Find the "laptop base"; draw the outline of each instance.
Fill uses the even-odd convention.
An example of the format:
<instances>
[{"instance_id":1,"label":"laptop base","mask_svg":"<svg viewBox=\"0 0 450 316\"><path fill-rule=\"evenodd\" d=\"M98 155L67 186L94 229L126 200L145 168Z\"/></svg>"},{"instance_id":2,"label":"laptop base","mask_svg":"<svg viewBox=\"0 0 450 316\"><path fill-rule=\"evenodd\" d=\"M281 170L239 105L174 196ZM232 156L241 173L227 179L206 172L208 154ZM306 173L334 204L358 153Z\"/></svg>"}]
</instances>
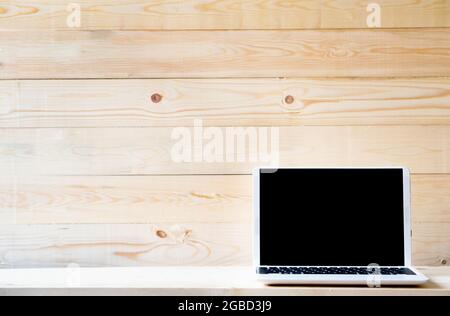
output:
<instances>
[{"instance_id":1,"label":"laptop base","mask_svg":"<svg viewBox=\"0 0 450 316\"><path fill-rule=\"evenodd\" d=\"M298 275L274 274L257 274L257 280L268 285L360 285L372 287L407 285L420 285L427 282L428 278L414 268L407 267L416 273L415 275L338 275L334 274L330 275L322 274L310 274L306 275L302 274Z\"/></svg>"}]
</instances>

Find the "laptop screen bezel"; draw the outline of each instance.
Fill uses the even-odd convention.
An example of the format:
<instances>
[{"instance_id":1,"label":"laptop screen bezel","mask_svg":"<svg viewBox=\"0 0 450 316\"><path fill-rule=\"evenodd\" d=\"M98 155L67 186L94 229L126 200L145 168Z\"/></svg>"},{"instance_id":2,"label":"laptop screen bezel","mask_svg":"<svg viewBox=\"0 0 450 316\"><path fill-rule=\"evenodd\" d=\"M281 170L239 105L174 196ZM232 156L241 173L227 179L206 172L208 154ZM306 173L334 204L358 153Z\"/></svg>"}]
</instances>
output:
<instances>
[{"instance_id":1,"label":"laptop screen bezel","mask_svg":"<svg viewBox=\"0 0 450 316\"><path fill-rule=\"evenodd\" d=\"M315 169L327 169L331 170L336 169L371 169L375 170L392 169L401 169L403 173L403 202L404 222L403 220L404 228L404 266L408 267L412 265L412 250L411 241L412 237L411 222L411 201L410 172L408 168L400 167L360 167L356 168L344 167L327 167L301 168L287 167L283 168L265 167L260 167L253 170L253 208L254 212L253 217L253 243L254 263L255 267L264 267L260 262L260 178L261 172L272 173L281 169L285 170L296 169L308 170Z\"/></svg>"}]
</instances>

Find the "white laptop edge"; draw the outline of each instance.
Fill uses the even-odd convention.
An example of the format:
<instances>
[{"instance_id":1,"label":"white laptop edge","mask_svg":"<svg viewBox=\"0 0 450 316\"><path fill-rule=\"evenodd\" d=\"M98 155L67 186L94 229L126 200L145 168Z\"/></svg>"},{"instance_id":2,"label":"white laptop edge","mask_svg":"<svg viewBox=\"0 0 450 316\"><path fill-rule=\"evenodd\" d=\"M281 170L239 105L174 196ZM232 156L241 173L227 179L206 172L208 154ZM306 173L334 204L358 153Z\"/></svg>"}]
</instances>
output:
<instances>
[{"instance_id":1,"label":"white laptop edge","mask_svg":"<svg viewBox=\"0 0 450 316\"><path fill-rule=\"evenodd\" d=\"M367 275L290 275L274 274L270 275L257 273L258 269L263 266L260 263L260 179L261 170L267 170L267 172L275 172L280 169L403 169L404 227L404 247L405 251L404 256L405 267L409 268L417 274L415 275L384 275L380 276L381 285L419 285L427 282L428 278L412 266L412 239L411 216L411 187L410 172L408 168L400 167L302 167L287 167L283 168L267 167L258 167L253 170L253 208L254 212L253 225L253 254L254 268L258 280L267 284L334 284L363 285L367 284L368 279Z\"/></svg>"}]
</instances>

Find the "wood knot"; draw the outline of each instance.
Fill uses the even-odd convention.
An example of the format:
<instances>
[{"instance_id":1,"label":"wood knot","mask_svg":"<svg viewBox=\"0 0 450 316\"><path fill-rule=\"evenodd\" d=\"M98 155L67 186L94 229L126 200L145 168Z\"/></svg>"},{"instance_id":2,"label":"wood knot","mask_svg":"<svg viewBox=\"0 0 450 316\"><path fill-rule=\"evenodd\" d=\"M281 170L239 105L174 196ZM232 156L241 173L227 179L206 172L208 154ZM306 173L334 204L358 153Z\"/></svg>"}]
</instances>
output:
<instances>
[{"instance_id":1,"label":"wood knot","mask_svg":"<svg viewBox=\"0 0 450 316\"><path fill-rule=\"evenodd\" d=\"M161 230L157 230L156 233L156 235L160 238L167 238L167 233L165 231Z\"/></svg>"},{"instance_id":2,"label":"wood knot","mask_svg":"<svg viewBox=\"0 0 450 316\"><path fill-rule=\"evenodd\" d=\"M295 102L295 98L291 95L289 95L285 97L284 102L289 105L293 104Z\"/></svg>"},{"instance_id":3,"label":"wood knot","mask_svg":"<svg viewBox=\"0 0 450 316\"><path fill-rule=\"evenodd\" d=\"M184 234L184 238L187 239L185 238L190 238L192 234L192 230L191 229L187 229Z\"/></svg>"},{"instance_id":4,"label":"wood knot","mask_svg":"<svg viewBox=\"0 0 450 316\"><path fill-rule=\"evenodd\" d=\"M162 101L163 97L161 94L156 93L151 96L151 101L154 103L160 103Z\"/></svg>"},{"instance_id":5,"label":"wood knot","mask_svg":"<svg viewBox=\"0 0 450 316\"><path fill-rule=\"evenodd\" d=\"M446 259L442 259L441 262L442 265L447 265L447 260Z\"/></svg>"}]
</instances>

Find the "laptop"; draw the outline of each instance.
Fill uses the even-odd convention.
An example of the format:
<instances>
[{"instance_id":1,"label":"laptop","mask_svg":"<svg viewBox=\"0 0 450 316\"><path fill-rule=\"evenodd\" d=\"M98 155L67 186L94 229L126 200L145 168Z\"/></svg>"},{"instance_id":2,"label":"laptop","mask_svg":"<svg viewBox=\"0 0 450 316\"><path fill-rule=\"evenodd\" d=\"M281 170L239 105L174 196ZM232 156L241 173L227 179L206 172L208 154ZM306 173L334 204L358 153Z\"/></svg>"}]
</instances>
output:
<instances>
[{"instance_id":1,"label":"laptop","mask_svg":"<svg viewBox=\"0 0 450 316\"><path fill-rule=\"evenodd\" d=\"M416 285L425 283L428 279L411 265L410 176L407 168L259 168L254 171L254 249L257 278L267 284L343 284L368 285L375 288L384 285Z\"/></svg>"}]
</instances>

